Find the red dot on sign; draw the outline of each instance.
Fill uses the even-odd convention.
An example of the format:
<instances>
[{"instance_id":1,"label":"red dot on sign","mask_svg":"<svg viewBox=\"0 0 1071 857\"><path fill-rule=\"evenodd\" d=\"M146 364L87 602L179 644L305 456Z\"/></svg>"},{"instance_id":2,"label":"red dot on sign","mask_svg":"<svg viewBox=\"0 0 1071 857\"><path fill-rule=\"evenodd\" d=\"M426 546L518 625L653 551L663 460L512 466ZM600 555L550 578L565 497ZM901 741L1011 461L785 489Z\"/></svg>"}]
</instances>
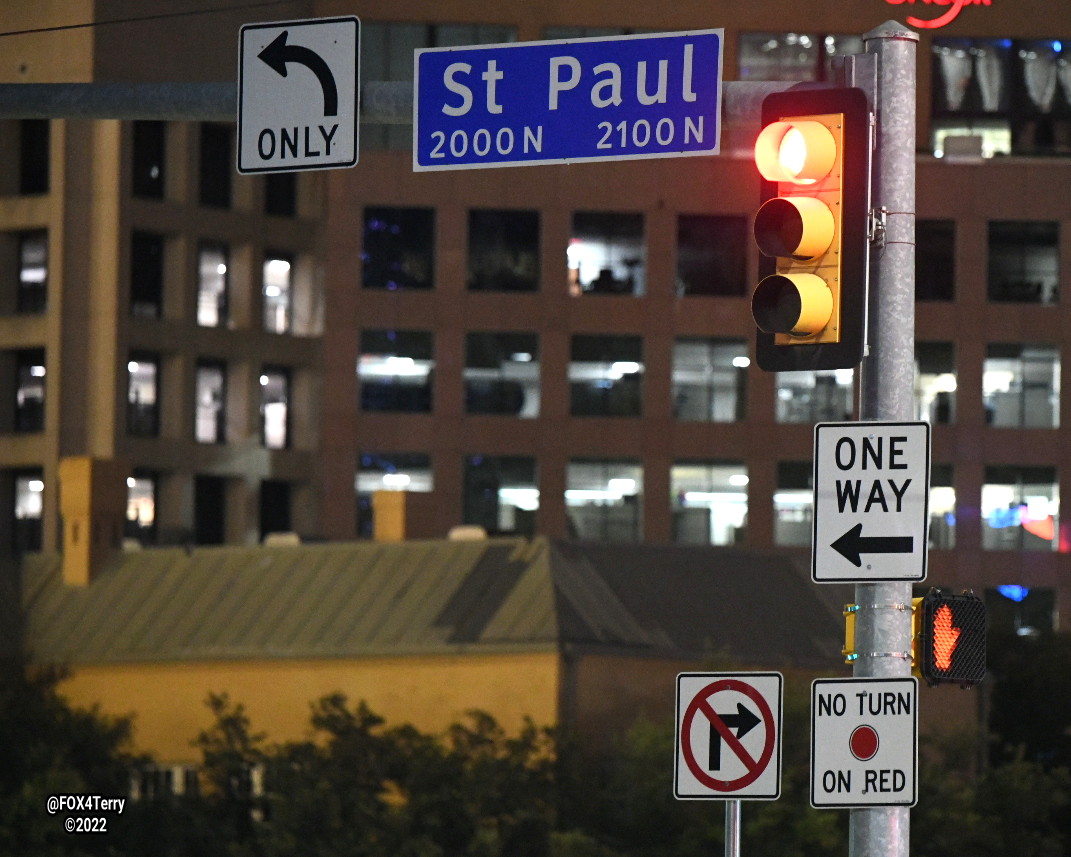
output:
<instances>
[{"instance_id":1,"label":"red dot on sign","mask_svg":"<svg viewBox=\"0 0 1071 857\"><path fill-rule=\"evenodd\" d=\"M877 753L879 742L878 734L874 728L867 725L863 725L856 728L850 736L850 749L853 756L860 761L868 761Z\"/></svg>"}]
</instances>

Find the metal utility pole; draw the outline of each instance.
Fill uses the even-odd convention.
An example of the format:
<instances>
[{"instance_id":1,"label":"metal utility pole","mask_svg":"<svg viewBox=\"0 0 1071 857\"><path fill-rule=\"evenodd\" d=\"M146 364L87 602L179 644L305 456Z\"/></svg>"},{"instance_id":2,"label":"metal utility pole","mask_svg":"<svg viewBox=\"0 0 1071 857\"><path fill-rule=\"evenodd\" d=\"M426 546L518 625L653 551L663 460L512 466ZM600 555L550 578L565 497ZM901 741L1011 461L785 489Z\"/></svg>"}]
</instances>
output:
<instances>
[{"instance_id":1,"label":"metal utility pole","mask_svg":"<svg viewBox=\"0 0 1071 857\"><path fill-rule=\"evenodd\" d=\"M863 36L866 52L877 56L877 137L873 173L873 206L884 218L884 239L873 249L869 301L869 353L862 363L860 376L861 420L906 421L914 419L914 337L916 58L918 35L895 22L887 22ZM859 607L856 620L856 645L858 656L853 673L856 678L910 677L911 617L911 582L856 583L855 599ZM910 810L906 807L875 807L850 810L849 857L907 857L909 850Z\"/></svg>"}]
</instances>

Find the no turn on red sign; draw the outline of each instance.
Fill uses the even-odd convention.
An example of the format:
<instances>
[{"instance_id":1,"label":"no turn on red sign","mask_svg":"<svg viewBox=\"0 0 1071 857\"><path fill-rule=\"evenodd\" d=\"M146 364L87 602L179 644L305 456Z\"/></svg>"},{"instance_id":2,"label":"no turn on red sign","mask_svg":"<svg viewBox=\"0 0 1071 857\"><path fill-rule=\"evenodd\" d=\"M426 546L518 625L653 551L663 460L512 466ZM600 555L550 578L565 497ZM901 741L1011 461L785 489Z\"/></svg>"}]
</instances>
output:
<instances>
[{"instance_id":1,"label":"no turn on red sign","mask_svg":"<svg viewBox=\"0 0 1071 857\"><path fill-rule=\"evenodd\" d=\"M678 799L777 799L780 793L782 692L783 678L781 673L680 673L677 683L676 763L674 778L674 793Z\"/></svg>"},{"instance_id":2,"label":"no turn on red sign","mask_svg":"<svg viewBox=\"0 0 1071 857\"><path fill-rule=\"evenodd\" d=\"M917 701L918 681L913 677L898 678L844 679L817 679L812 684L811 718L812 732L811 768L811 805L817 807L914 806L917 800L918 713Z\"/></svg>"}]
</instances>

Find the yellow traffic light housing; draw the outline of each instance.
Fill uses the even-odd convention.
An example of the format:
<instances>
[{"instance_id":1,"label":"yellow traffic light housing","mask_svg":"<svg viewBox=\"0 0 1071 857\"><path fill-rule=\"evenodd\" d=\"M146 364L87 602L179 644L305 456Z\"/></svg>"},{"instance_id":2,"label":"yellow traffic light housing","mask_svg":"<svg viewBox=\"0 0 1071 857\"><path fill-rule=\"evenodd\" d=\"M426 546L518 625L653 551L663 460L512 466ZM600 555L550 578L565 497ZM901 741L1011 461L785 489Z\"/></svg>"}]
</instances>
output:
<instances>
[{"instance_id":1,"label":"yellow traffic light housing","mask_svg":"<svg viewBox=\"0 0 1071 857\"><path fill-rule=\"evenodd\" d=\"M753 236L762 255L760 272L763 276L752 294L752 312L757 328L757 357L760 368L771 371L854 367L862 358L865 341L870 173L872 140L870 114L864 93L857 89L783 91L769 96L763 102L763 126L755 145L755 163L762 177L762 204L755 216Z\"/></svg>"}]
</instances>

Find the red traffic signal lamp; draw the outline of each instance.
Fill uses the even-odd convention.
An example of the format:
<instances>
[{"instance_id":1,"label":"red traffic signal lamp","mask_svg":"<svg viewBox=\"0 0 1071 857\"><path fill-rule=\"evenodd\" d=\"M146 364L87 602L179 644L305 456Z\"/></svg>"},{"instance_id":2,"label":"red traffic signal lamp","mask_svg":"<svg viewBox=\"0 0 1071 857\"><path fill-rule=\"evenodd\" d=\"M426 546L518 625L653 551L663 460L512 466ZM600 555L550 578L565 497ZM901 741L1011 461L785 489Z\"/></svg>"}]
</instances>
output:
<instances>
[{"instance_id":1,"label":"red traffic signal lamp","mask_svg":"<svg viewBox=\"0 0 1071 857\"><path fill-rule=\"evenodd\" d=\"M762 256L760 263L761 278L752 295L752 313L757 326L757 362L764 371L780 371L851 368L859 363L864 353L869 252L868 231L872 137L869 107L862 89L806 89L772 94L762 101L762 127L755 146L755 163L762 177L762 204L755 216L754 237Z\"/></svg>"},{"instance_id":2,"label":"red traffic signal lamp","mask_svg":"<svg viewBox=\"0 0 1071 857\"><path fill-rule=\"evenodd\" d=\"M931 686L943 683L953 683L969 687L982 681L986 671L986 608L983 600L972 593L951 594L935 589L916 601L913 617L917 635L915 642L915 666L917 671Z\"/></svg>"}]
</instances>

